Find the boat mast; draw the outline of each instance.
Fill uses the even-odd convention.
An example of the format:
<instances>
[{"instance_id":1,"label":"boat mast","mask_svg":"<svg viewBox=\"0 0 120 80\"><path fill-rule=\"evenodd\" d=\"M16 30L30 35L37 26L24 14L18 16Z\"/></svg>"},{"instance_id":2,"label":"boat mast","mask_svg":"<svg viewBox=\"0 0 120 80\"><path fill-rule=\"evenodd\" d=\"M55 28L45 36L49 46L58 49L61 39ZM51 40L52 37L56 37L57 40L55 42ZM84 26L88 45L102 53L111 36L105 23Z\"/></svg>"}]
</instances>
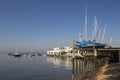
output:
<instances>
[{"instance_id":1,"label":"boat mast","mask_svg":"<svg viewBox=\"0 0 120 80\"><path fill-rule=\"evenodd\" d=\"M87 5L85 8L85 36L87 42Z\"/></svg>"},{"instance_id":2,"label":"boat mast","mask_svg":"<svg viewBox=\"0 0 120 80\"><path fill-rule=\"evenodd\" d=\"M104 40L106 28L104 27L102 36L101 43L105 41Z\"/></svg>"},{"instance_id":3,"label":"boat mast","mask_svg":"<svg viewBox=\"0 0 120 80\"><path fill-rule=\"evenodd\" d=\"M110 46L112 42L112 38L110 38L109 44Z\"/></svg>"},{"instance_id":4,"label":"boat mast","mask_svg":"<svg viewBox=\"0 0 120 80\"><path fill-rule=\"evenodd\" d=\"M83 39L82 35L83 34L79 33L79 41L80 43Z\"/></svg>"},{"instance_id":5,"label":"boat mast","mask_svg":"<svg viewBox=\"0 0 120 80\"><path fill-rule=\"evenodd\" d=\"M92 36L92 40L95 40L95 38L97 34L97 21L96 16L95 14L93 25L93 31Z\"/></svg>"},{"instance_id":6,"label":"boat mast","mask_svg":"<svg viewBox=\"0 0 120 80\"><path fill-rule=\"evenodd\" d=\"M75 42L76 42L74 38L72 40L72 48L74 51L75 48L75 44L76 46Z\"/></svg>"},{"instance_id":7,"label":"boat mast","mask_svg":"<svg viewBox=\"0 0 120 80\"><path fill-rule=\"evenodd\" d=\"M100 33L99 43L103 43L102 42L103 33L102 35L102 29L101 28Z\"/></svg>"},{"instance_id":8,"label":"boat mast","mask_svg":"<svg viewBox=\"0 0 120 80\"><path fill-rule=\"evenodd\" d=\"M101 35L102 29L100 27L98 35L98 42L101 43Z\"/></svg>"}]
</instances>

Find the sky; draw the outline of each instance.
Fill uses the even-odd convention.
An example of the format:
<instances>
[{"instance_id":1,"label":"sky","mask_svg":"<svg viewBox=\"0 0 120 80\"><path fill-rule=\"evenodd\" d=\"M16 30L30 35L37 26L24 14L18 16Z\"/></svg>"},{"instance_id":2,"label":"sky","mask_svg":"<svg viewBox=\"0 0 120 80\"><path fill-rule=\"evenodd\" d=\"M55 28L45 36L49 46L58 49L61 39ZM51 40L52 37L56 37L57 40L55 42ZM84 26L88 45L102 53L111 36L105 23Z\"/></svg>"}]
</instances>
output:
<instances>
[{"instance_id":1,"label":"sky","mask_svg":"<svg viewBox=\"0 0 120 80\"><path fill-rule=\"evenodd\" d=\"M14 51L17 49L25 51L33 49L33 50L40 51L45 51L54 47L61 46L70 46L73 38L77 39L78 37L78 32L83 33L85 20L85 6L87 6L88 12L88 37L90 38L91 37L91 33L93 26L92 27L95 14L97 16L98 24L102 27L106 25L106 29L105 38L107 40L112 37L113 41L120 41L120 36L119 38L120 30L120 21L120 0L0 0L0 51Z\"/></svg>"}]
</instances>

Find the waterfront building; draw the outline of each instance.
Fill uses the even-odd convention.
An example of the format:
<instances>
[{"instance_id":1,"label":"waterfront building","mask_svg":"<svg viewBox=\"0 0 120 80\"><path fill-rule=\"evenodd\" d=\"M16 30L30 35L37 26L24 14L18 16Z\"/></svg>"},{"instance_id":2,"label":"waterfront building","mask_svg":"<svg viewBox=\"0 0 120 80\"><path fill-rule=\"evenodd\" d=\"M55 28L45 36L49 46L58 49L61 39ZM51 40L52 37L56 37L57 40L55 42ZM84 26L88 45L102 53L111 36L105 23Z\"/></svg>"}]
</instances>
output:
<instances>
[{"instance_id":1,"label":"waterfront building","mask_svg":"<svg viewBox=\"0 0 120 80\"><path fill-rule=\"evenodd\" d=\"M72 52L72 48L70 47L57 47L52 50L47 51L47 55L53 55L51 56L58 55L67 55L72 53L71 50Z\"/></svg>"}]
</instances>

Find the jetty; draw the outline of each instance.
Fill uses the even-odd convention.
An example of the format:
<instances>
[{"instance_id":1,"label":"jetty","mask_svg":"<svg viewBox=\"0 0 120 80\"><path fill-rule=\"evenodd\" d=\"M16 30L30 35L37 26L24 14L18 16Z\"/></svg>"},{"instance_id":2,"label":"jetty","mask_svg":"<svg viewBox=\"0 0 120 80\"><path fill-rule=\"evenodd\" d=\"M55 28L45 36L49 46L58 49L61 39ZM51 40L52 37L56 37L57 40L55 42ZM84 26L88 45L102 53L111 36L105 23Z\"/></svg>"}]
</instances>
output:
<instances>
[{"instance_id":1,"label":"jetty","mask_svg":"<svg viewBox=\"0 0 120 80\"><path fill-rule=\"evenodd\" d=\"M73 51L75 51L75 53L82 55L84 57L85 56L89 56L102 57L108 57L112 59L110 60L119 61L120 63L120 48L77 48ZM80 57L80 56L75 55L75 56Z\"/></svg>"}]
</instances>

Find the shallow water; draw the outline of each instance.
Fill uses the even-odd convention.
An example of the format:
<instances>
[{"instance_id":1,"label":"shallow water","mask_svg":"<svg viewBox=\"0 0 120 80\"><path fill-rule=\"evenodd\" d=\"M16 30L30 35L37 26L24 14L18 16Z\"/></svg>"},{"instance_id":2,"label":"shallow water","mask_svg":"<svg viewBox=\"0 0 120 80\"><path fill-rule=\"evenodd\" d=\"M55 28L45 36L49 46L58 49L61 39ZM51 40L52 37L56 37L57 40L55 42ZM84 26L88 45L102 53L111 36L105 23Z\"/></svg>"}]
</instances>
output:
<instances>
[{"instance_id":1,"label":"shallow water","mask_svg":"<svg viewBox=\"0 0 120 80\"><path fill-rule=\"evenodd\" d=\"M51 57L41 56L35 56L31 57L27 56L23 56L19 58L16 58L12 56L8 56L7 54L2 54L4 53L0 54L0 80L72 80L72 63L70 59L55 58Z\"/></svg>"}]
</instances>

